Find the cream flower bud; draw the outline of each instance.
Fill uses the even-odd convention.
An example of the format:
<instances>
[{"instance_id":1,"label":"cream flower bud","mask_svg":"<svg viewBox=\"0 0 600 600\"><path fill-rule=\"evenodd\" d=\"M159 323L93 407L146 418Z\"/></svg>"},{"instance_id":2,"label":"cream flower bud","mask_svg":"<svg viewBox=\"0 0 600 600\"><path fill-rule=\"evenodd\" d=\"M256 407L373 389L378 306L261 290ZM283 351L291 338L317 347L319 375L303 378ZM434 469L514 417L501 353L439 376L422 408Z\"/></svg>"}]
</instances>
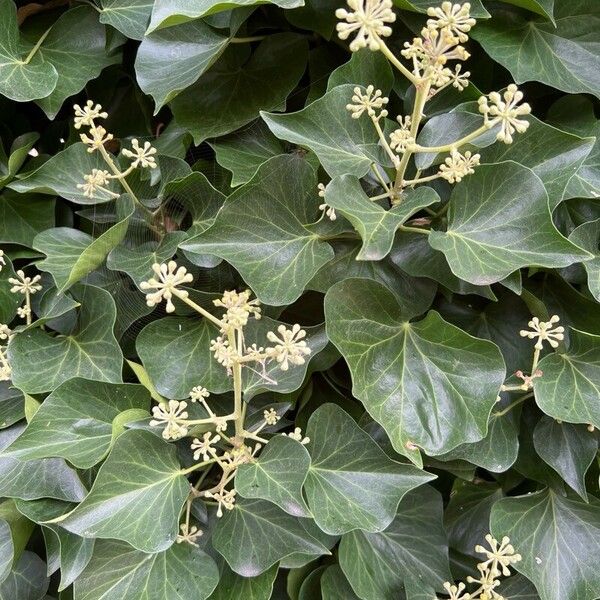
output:
<instances>
[{"instance_id":1,"label":"cream flower bud","mask_svg":"<svg viewBox=\"0 0 600 600\"><path fill-rule=\"evenodd\" d=\"M350 44L349 48L353 52L366 47L374 51L380 49L380 37L386 37L392 34L392 29L385 23L392 23L396 20L396 16L392 9L392 0L348 0L347 5L352 10L340 9L336 10L336 18L346 21L337 24L336 28L340 39L345 40L351 35L356 34L355 38Z\"/></svg>"},{"instance_id":2,"label":"cream flower bud","mask_svg":"<svg viewBox=\"0 0 600 600\"><path fill-rule=\"evenodd\" d=\"M94 126L93 120L100 118L105 119L109 116L107 113L102 111L102 106L99 104L94 105L93 101L88 100L83 108L76 104L73 106L75 115L74 120L74 125L75 129L79 129L83 126Z\"/></svg>"},{"instance_id":3,"label":"cream flower bud","mask_svg":"<svg viewBox=\"0 0 600 600\"><path fill-rule=\"evenodd\" d=\"M516 85L510 84L502 95L497 92L493 92L487 96L482 96L479 100L479 110L484 116L485 123L490 127L500 123L501 127L496 139L507 144L512 143L513 139L512 135L514 132L523 133L529 126L529 121L518 118L530 114L531 110L529 104L525 103L519 104L523 98L523 93L519 91Z\"/></svg>"},{"instance_id":4,"label":"cream flower bud","mask_svg":"<svg viewBox=\"0 0 600 600\"><path fill-rule=\"evenodd\" d=\"M174 312L175 307L172 301L173 292L182 284L193 282L193 276L182 266L178 267L174 260L164 264L153 263L152 268L158 279L154 277L140 283L140 288L145 291L153 289L157 291L146 293L146 301L148 306L152 307L158 304L164 299L167 303L166 310L169 313ZM187 297L189 292L177 290L177 295L181 297Z\"/></svg>"},{"instance_id":5,"label":"cream flower bud","mask_svg":"<svg viewBox=\"0 0 600 600\"><path fill-rule=\"evenodd\" d=\"M124 149L120 152L127 157L133 159L132 163L132 167L136 168L140 166L144 168L148 167L153 169L157 167L157 164L153 155L158 151L148 141L144 142L143 146L140 146L138 139L132 139L132 146L133 150Z\"/></svg>"},{"instance_id":6,"label":"cream flower bud","mask_svg":"<svg viewBox=\"0 0 600 600\"><path fill-rule=\"evenodd\" d=\"M370 118L378 120L386 117L388 113L382 108L388 103L389 99L383 96L381 90L375 89L373 85L368 85L364 94L360 87L356 86L353 91L352 102L346 105L346 109L351 113L352 118L359 119L365 111ZM378 116L376 111L380 111Z\"/></svg>"}]
</instances>

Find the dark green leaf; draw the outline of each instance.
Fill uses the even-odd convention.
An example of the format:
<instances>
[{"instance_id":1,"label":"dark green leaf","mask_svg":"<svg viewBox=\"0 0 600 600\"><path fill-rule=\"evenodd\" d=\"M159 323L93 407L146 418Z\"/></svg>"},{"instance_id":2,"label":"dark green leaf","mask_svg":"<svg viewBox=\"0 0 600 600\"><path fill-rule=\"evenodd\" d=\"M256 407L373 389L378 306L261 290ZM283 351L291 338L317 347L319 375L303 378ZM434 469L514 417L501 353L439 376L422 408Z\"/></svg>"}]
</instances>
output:
<instances>
[{"instance_id":1,"label":"dark green leaf","mask_svg":"<svg viewBox=\"0 0 600 600\"><path fill-rule=\"evenodd\" d=\"M31 195L16 194L11 191L5 191L0 198L0 219L5 226L0 231L0 242L19 244L31 247L34 237L43 230L53 227L54 223L55 200L50 198Z\"/></svg>"},{"instance_id":2,"label":"dark green leaf","mask_svg":"<svg viewBox=\"0 0 600 600\"><path fill-rule=\"evenodd\" d=\"M570 233L569 240L594 255L594 259L583 262L583 266L587 273L588 279L588 286L595 299L600 303L600 219L584 223L579 226Z\"/></svg>"},{"instance_id":3,"label":"dark green leaf","mask_svg":"<svg viewBox=\"0 0 600 600\"><path fill-rule=\"evenodd\" d=\"M141 40L144 36L154 4L154 0L101 0L100 22L113 26L124 35L137 40Z\"/></svg>"},{"instance_id":4,"label":"dark green leaf","mask_svg":"<svg viewBox=\"0 0 600 600\"><path fill-rule=\"evenodd\" d=\"M26 551L22 555L10 574L0 585L0 600L40 600L44 598L49 585L49 580L46 574L46 565L37 555L32 552Z\"/></svg>"}]
</instances>

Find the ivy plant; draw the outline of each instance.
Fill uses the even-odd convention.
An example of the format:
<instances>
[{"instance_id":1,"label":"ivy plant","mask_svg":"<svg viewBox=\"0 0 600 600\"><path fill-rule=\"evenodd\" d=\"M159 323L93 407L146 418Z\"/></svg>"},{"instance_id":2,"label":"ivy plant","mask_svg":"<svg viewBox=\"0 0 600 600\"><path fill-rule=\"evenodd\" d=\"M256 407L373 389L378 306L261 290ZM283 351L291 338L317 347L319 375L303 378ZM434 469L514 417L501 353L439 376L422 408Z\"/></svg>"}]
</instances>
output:
<instances>
[{"instance_id":1,"label":"ivy plant","mask_svg":"<svg viewBox=\"0 0 600 600\"><path fill-rule=\"evenodd\" d=\"M474 0L470 3L427 0L64 0L36 3L0 1L0 600L600 600L600 504L598 448L600 421L600 136L600 4L594 0Z\"/></svg>"}]
</instances>

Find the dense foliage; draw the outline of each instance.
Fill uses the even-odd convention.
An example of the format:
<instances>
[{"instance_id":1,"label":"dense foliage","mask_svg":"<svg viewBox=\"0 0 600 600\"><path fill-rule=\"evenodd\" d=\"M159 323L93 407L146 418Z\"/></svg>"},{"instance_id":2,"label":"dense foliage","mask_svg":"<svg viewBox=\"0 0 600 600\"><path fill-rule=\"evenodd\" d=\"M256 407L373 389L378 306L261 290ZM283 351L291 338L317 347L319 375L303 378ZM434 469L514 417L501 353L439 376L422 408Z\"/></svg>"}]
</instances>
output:
<instances>
[{"instance_id":1,"label":"dense foliage","mask_svg":"<svg viewBox=\"0 0 600 600\"><path fill-rule=\"evenodd\" d=\"M600 512L598 448L600 413L600 126L595 114L600 96L600 3L596 0L473 0L470 6L411 0L290 0L123 0L0 2L0 600L269 600L434 600L597 600L600 596Z\"/></svg>"}]
</instances>

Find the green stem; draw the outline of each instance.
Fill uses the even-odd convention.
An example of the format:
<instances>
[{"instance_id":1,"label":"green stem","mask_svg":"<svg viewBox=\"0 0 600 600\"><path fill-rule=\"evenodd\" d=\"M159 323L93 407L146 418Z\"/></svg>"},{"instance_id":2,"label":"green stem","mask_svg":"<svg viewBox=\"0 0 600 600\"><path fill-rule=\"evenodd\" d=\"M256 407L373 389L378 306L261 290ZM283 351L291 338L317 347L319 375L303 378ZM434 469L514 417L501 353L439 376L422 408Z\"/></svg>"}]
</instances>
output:
<instances>
[{"instance_id":1,"label":"green stem","mask_svg":"<svg viewBox=\"0 0 600 600\"><path fill-rule=\"evenodd\" d=\"M186 475L195 471L203 467L213 463L218 462L219 458L213 458L194 465L186 469L179 470L179 474Z\"/></svg>"},{"instance_id":2,"label":"green stem","mask_svg":"<svg viewBox=\"0 0 600 600\"><path fill-rule=\"evenodd\" d=\"M259 35L255 36L245 37L236 38L238 37L230 38L229 42L235 44L247 43L264 40L267 36L265 35Z\"/></svg>"},{"instance_id":3,"label":"green stem","mask_svg":"<svg viewBox=\"0 0 600 600\"><path fill-rule=\"evenodd\" d=\"M458 148L470 142L489 130L493 126L493 122L489 122L488 124L485 124L466 136L450 144L439 146L424 147L418 145L413 148L414 153L434 153L449 152L453 149Z\"/></svg>"},{"instance_id":4,"label":"green stem","mask_svg":"<svg viewBox=\"0 0 600 600\"><path fill-rule=\"evenodd\" d=\"M398 162L398 158L396 154L392 151L379 124L378 119L371 115L371 119L377 132L382 145L384 149L395 166Z\"/></svg>"},{"instance_id":5,"label":"green stem","mask_svg":"<svg viewBox=\"0 0 600 600\"><path fill-rule=\"evenodd\" d=\"M220 329L222 325L221 321L215 317L203 308L190 299L186 295L181 293L180 290L173 289L173 294L189 306L195 310L210 321Z\"/></svg>"},{"instance_id":6,"label":"green stem","mask_svg":"<svg viewBox=\"0 0 600 600\"><path fill-rule=\"evenodd\" d=\"M494 417L498 417L503 416L509 412L515 407L522 403L529 398L533 397L533 391L522 396L507 406L507 407L500 411L492 413Z\"/></svg>"},{"instance_id":7,"label":"green stem","mask_svg":"<svg viewBox=\"0 0 600 600\"><path fill-rule=\"evenodd\" d=\"M32 59L37 52L44 41L48 35L52 27L50 27L45 31L31 50L28 55L23 62L23 64L29 64Z\"/></svg>"},{"instance_id":8,"label":"green stem","mask_svg":"<svg viewBox=\"0 0 600 600\"><path fill-rule=\"evenodd\" d=\"M431 181L440 177L440 173L436 173L436 174L429 176L420 178L416 178L412 180L404 180L404 184L405 186L410 185L414 185Z\"/></svg>"},{"instance_id":9,"label":"green stem","mask_svg":"<svg viewBox=\"0 0 600 600\"><path fill-rule=\"evenodd\" d=\"M421 229L419 228L402 225L401 224L398 228L399 230L407 232L418 233L422 234L429 235L430 231L431 230L425 229Z\"/></svg>"},{"instance_id":10,"label":"green stem","mask_svg":"<svg viewBox=\"0 0 600 600\"><path fill-rule=\"evenodd\" d=\"M379 44L379 49L398 70L415 86L419 83L419 79L404 66L387 46L383 40L378 36L377 37Z\"/></svg>"},{"instance_id":11,"label":"green stem","mask_svg":"<svg viewBox=\"0 0 600 600\"><path fill-rule=\"evenodd\" d=\"M530 374L532 377L537 369L537 368L539 360L541 349L535 348L533 358L531 370Z\"/></svg>"},{"instance_id":12,"label":"green stem","mask_svg":"<svg viewBox=\"0 0 600 600\"><path fill-rule=\"evenodd\" d=\"M28 326L32 323L31 306L30 297L30 293L27 289L25 292L25 305L28 310L28 312L26 316L26 322Z\"/></svg>"},{"instance_id":13,"label":"green stem","mask_svg":"<svg viewBox=\"0 0 600 600\"><path fill-rule=\"evenodd\" d=\"M390 189L387 184L384 180L375 163L371 163L371 169L375 175L382 187L386 190L387 194L388 195L389 195L391 190Z\"/></svg>"}]
</instances>

